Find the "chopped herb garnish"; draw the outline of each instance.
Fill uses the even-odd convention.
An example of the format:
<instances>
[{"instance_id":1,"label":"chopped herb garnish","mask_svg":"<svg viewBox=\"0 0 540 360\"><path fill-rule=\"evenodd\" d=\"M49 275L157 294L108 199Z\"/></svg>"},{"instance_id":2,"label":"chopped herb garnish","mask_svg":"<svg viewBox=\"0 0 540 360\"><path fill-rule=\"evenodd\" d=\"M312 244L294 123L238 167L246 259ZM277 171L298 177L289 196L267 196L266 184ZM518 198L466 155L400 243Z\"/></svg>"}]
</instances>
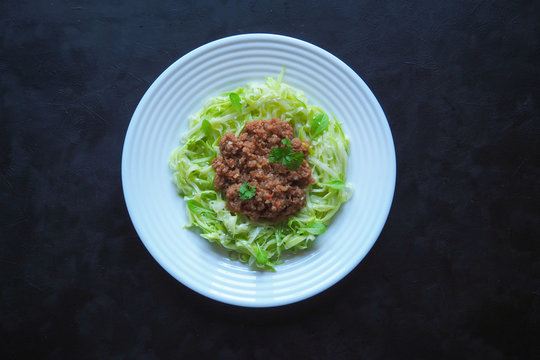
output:
<instances>
[{"instance_id":1,"label":"chopped herb garnish","mask_svg":"<svg viewBox=\"0 0 540 360\"><path fill-rule=\"evenodd\" d=\"M246 182L242 183L244 184L241 184L238 190L239 196L241 200L246 200L251 198L255 196L256 190L255 186L251 185Z\"/></svg>"},{"instance_id":2,"label":"chopped herb garnish","mask_svg":"<svg viewBox=\"0 0 540 360\"><path fill-rule=\"evenodd\" d=\"M333 179L326 183L326 185L330 188L340 190L344 188L345 188L345 184L342 180L338 179Z\"/></svg>"},{"instance_id":3,"label":"chopped herb garnish","mask_svg":"<svg viewBox=\"0 0 540 360\"><path fill-rule=\"evenodd\" d=\"M282 143L287 146L283 147L276 147L271 150L269 157L270 162L279 163L286 166L290 170L294 170L298 169L304 160L302 152L294 152L292 149L291 141L285 138L282 141Z\"/></svg>"},{"instance_id":4,"label":"chopped herb garnish","mask_svg":"<svg viewBox=\"0 0 540 360\"><path fill-rule=\"evenodd\" d=\"M240 99L239 95L234 92L229 94L229 98L236 111L240 113L242 110L242 106L240 102Z\"/></svg>"},{"instance_id":5,"label":"chopped herb garnish","mask_svg":"<svg viewBox=\"0 0 540 360\"><path fill-rule=\"evenodd\" d=\"M322 133L323 131L327 129L329 123L329 119L327 115L325 114L319 114L313 118L311 122L311 131L313 136L315 137Z\"/></svg>"},{"instance_id":6,"label":"chopped herb garnish","mask_svg":"<svg viewBox=\"0 0 540 360\"><path fill-rule=\"evenodd\" d=\"M267 252L263 249L257 244L256 258L258 265L264 265L268 263L268 256Z\"/></svg>"},{"instance_id":7,"label":"chopped herb garnish","mask_svg":"<svg viewBox=\"0 0 540 360\"><path fill-rule=\"evenodd\" d=\"M313 222L309 223L305 226L302 228L298 230L306 232L316 235L318 235L323 234L326 230L326 226L322 223L318 222Z\"/></svg>"},{"instance_id":8,"label":"chopped herb garnish","mask_svg":"<svg viewBox=\"0 0 540 360\"><path fill-rule=\"evenodd\" d=\"M213 130L212 127L211 123L206 119L205 119L202 121L201 128L206 136L210 136L211 135Z\"/></svg>"},{"instance_id":9,"label":"chopped herb garnish","mask_svg":"<svg viewBox=\"0 0 540 360\"><path fill-rule=\"evenodd\" d=\"M187 201L187 205L189 209L192 213L199 213L210 212L209 210L203 207L200 203L195 200L192 199Z\"/></svg>"}]
</instances>

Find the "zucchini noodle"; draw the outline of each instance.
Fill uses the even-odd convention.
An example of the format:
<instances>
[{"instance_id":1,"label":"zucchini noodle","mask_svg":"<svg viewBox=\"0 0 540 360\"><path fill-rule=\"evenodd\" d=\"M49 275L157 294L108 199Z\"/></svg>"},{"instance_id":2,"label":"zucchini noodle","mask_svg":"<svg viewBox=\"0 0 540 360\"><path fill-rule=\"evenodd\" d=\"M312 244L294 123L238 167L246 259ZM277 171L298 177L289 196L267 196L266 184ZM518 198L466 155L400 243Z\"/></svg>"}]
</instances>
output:
<instances>
[{"instance_id":1,"label":"zucchini noodle","mask_svg":"<svg viewBox=\"0 0 540 360\"><path fill-rule=\"evenodd\" d=\"M233 90L238 97L226 93L211 100L198 112L189 118L189 129L182 139L183 144L172 153L169 163L178 192L187 203L188 228L198 228L202 237L228 250L231 258L263 270L275 270L274 266L283 262L280 258L285 251L293 253L311 247L317 235L322 234L340 207L352 195L352 188L345 182L350 142L335 117L328 117L328 124L324 131L315 130L314 118L325 113L320 107L309 105L304 94L282 82L284 72L277 78L267 77L264 84L254 83ZM275 224L262 221L252 221L242 214L234 214L227 209L224 195L214 189L214 172L211 161L218 156L220 137L229 131L239 135L247 122L277 118L287 122L293 127L295 136L310 143L309 155L306 159L312 170L312 176L317 182L306 189L307 205L288 219ZM239 97L240 103L233 104Z\"/></svg>"}]
</instances>

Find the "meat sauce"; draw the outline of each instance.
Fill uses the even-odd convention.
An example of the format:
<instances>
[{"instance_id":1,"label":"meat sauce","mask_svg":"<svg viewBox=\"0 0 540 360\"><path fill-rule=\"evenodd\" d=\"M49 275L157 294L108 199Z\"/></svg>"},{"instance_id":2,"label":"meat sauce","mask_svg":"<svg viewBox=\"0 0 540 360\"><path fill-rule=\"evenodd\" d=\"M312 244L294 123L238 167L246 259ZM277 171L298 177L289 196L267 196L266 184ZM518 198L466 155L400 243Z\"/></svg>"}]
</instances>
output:
<instances>
[{"instance_id":1,"label":"meat sauce","mask_svg":"<svg viewBox=\"0 0 540 360\"><path fill-rule=\"evenodd\" d=\"M276 222L286 219L306 205L306 195L304 189L311 184L315 183L311 170L305 159L308 154L309 143L293 137L293 129L287 122L276 119L254 121L246 124L244 131L238 137L231 133L226 133L221 137L219 147L222 155L213 160L212 165L216 172L214 180L215 188L225 194L227 207L231 212L244 214L253 220L267 220L271 222ZM269 161L269 154L273 148L286 146L281 141L287 138L291 143L292 151L303 153L304 159L300 166L294 170L290 170L283 164ZM247 183L255 187L255 194L252 198L241 200L239 192L239 188L243 183Z\"/></svg>"}]
</instances>

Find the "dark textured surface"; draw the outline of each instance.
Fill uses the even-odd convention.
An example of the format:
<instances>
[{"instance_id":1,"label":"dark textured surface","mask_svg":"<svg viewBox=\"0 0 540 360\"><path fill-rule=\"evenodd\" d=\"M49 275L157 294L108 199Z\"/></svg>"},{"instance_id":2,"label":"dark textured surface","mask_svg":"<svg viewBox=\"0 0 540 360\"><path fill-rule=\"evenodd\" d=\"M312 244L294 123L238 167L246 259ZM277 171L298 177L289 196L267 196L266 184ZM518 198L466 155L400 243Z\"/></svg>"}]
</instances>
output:
<instances>
[{"instance_id":1,"label":"dark textured surface","mask_svg":"<svg viewBox=\"0 0 540 360\"><path fill-rule=\"evenodd\" d=\"M540 6L538 1L407 1L267 2L222 0L174 2L110 1L0 1L0 183L1 359L142 359L175 358L420 359L540 359L539 165L540 101ZM150 83L172 62L195 47L224 36L252 32L281 33L309 41L339 56L367 82L384 108L395 138L398 170L395 199L387 224L372 251L349 276L326 292L301 303L274 309L242 309L217 303L192 292L168 275L150 256L133 229L124 204L120 175L122 143L131 115Z\"/></svg>"}]
</instances>

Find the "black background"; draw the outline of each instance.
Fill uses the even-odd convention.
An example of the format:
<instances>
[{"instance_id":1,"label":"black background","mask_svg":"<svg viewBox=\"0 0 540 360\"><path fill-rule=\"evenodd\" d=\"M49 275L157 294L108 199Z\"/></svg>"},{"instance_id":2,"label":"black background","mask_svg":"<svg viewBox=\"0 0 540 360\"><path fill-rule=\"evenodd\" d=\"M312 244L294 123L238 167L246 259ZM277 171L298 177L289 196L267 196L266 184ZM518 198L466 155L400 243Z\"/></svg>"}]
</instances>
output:
<instances>
[{"instance_id":1,"label":"black background","mask_svg":"<svg viewBox=\"0 0 540 360\"><path fill-rule=\"evenodd\" d=\"M399 359L441 358L540 359L539 165L540 77L540 3L536 1L282 1L268 2L223 0L219 1L0 1L0 200L0 236L1 326L0 359L164 359L168 358L265 359ZM177 282L154 261L134 231L124 203L120 170L123 141L132 113L150 84L174 61L196 47L225 36L253 32L279 33L306 40L337 55L363 78L381 103L393 133L397 156L396 196L386 225L372 251L344 280L318 296L289 306L267 309L243 309L206 299Z\"/></svg>"}]
</instances>

